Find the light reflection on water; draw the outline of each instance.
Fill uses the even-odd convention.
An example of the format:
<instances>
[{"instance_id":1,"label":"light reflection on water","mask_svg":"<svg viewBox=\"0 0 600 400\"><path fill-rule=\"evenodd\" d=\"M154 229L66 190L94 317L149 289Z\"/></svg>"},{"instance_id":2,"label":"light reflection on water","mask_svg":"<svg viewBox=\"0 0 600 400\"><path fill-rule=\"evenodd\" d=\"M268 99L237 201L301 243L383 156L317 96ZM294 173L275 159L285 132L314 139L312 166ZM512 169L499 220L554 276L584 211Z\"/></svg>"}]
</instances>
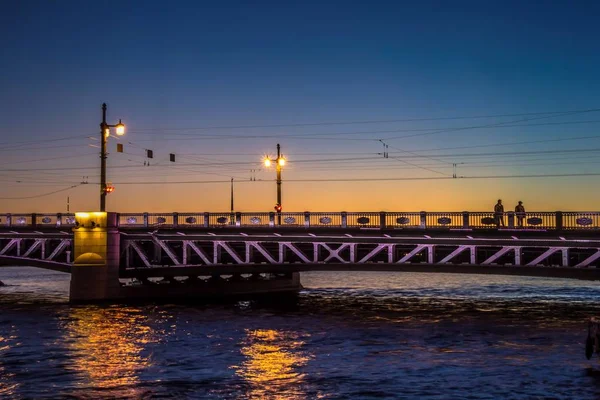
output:
<instances>
[{"instance_id":1,"label":"light reflection on water","mask_svg":"<svg viewBox=\"0 0 600 400\"><path fill-rule=\"evenodd\" d=\"M108 388L120 388L119 396L135 396L143 389L137 385L140 381L138 373L150 364L149 357L141 355L145 346L153 340L153 333L151 329L146 323L146 317L141 309L128 307L108 308L84 306L71 309L67 321L64 325L65 331L65 340L69 353L69 357L74 361L67 367L80 376L78 386L85 388L101 389Z\"/></svg>"},{"instance_id":2,"label":"light reflection on water","mask_svg":"<svg viewBox=\"0 0 600 400\"><path fill-rule=\"evenodd\" d=\"M298 370L307 363L310 358L302 349L304 343L297 333L291 332L283 332L270 329L257 329L255 330L246 330L246 336L242 344L241 352L247 359L239 366L233 366L238 375L248 382L250 387L247 397L253 399L271 398L292 399L304 399L306 394L301 391L304 375Z\"/></svg>"},{"instance_id":3,"label":"light reflection on water","mask_svg":"<svg viewBox=\"0 0 600 400\"><path fill-rule=\"evenodd\" d=\"M560 398L600 399L600 374L593 371L600 366L597 359L586 361L583 352L587 316L600 314L600 284L591 282L515 277L398 273L311 273L301 275L304 287L297 304L264 305L254 302L214 306L153 304L133 305L70 306L66 303L69 276L36 270L0 269L0 279L11 286L0 288L0 398L174 398L260 399L367 398L448 399L477 398Z\"/></svg>"},{"instance_id":4,"label":"light reflection on water","mask_svg":"<svg viewBox=\"0 0 600 400\"><path fill-rule=\"evenodd\" d=\"M0 396L10 397L14 395L19 385L14 379L15 378L14 374L7 371L2 362L6 353L10 350L14 340L15 340L16 336L11 336L5 337L0 335Z\"/></svg>"}]
</instances>

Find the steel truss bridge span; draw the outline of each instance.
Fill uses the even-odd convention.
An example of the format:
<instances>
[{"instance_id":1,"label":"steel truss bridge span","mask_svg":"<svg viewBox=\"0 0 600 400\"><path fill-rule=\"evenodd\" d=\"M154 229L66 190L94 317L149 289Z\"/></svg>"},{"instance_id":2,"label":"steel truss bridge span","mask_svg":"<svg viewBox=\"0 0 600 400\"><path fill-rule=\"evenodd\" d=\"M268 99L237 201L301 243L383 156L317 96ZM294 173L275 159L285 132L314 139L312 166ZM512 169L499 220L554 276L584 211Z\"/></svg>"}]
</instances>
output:
<instances>
[{"instance_id":1,"label":"steel truss bridge span","mask_svg":"<svg viewBox=\"0 0 600 400\"><path fill-rule=\"evenodd\" d=\"M50 233L36 232L26 232L20 233L15 231L0 234L0 265L11 266L30 266L62 272L70 272L72 263L73 234L69 232L54 232Z\"/></svg>"},{"instance_id":2,"label":"steel truss bridge span","mask_svg":"<svg viewBox=\"0 0 600 400\"><path fill-rule=\"evenodd\" d=\"M149 230L120 230L120 278L129 278L228 275L266 273L283 273L318 270L339 271L390 271L449 272L479 274L503 274L591 279L600 279L600 239L593 235L552 235L548 232L515 236L504 234L470 234L463 232L450 232L425 235L406 232L358 231L279 230L278 232L240 231L199 231ZM26 265L70 273L72 264L73 233L68 229L48 231L0 231L0 265Z\"/></svg>"},{"instance_id":3,"label":"steel truss bridge span","mask_svg":"<svg viewBox=\"0 0 600 400\"><path fill-rule=\"evenodd\" d=\"M471 273L558 277L600 280L600 240L553 238L478 238L461 236L449 237L372 235L367 236L298 234L224 234L206 233L196 234L151 232L143 234L126 234L122 240L122 277L196 276L217 274L278 273L321 270L334 271L394 271Z\"/></svg>"}]
</instances>

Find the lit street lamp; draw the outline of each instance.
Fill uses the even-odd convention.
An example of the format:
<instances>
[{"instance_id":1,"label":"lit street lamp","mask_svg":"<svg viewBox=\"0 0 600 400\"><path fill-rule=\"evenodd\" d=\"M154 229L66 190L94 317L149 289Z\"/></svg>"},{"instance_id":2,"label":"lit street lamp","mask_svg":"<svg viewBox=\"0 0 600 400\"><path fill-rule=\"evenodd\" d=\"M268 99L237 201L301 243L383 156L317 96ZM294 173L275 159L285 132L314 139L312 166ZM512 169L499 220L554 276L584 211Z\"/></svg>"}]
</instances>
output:
<instances>
[{"instance_id":1,"label":"lit street lamp","mask_svg":"<svg viewBox=\"0 0 600 400\"><path fill-rule=\"evenodd\" d=\"M281 176L282 167L284 166L286 162L285 158L281 155L280 150L280 144L277 144L277 158L271 159L267 156L264 160L264 164L266 167L270 167L272 163L276 163L277 181L277 204L275 205L275 209L278 214L278 224L281 225L281 213L282 209L281 188L282 181Z\"/></svg>"},{"instance_id":2,"label":"lit street lamp","mask_svg":"<svg viewBox=\"0 0 600 400\"><path fill-rule=\"evenodd\" d=\"M107 193L111 192L115 189L112 187L107 187L106 180L106 170L107 148L107 140L110 135L110 128L115 128L116 134L120 136L125 135L125 126L119 119L119 123L115 125L111 125L106 122L106 113L107 107L106 103L103 103L102 108L102 121L100 125L101 129L101 172L100 187L101 191L100 196L100 211L102 212L106 211L106 197Z\"/></svg>"}]
</instances>

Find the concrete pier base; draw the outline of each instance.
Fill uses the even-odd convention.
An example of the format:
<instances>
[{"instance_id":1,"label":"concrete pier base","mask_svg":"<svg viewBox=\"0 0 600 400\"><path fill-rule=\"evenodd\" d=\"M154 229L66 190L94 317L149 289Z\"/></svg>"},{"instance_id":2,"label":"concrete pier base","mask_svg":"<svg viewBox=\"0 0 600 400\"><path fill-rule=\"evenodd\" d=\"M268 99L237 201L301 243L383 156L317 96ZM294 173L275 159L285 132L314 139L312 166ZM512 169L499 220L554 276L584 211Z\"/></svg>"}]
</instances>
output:
<instances>
[{"instance_id":1,"label":"concrete pier base","mask_svg":"<svg viewBox=\"0 0 600 400\"><path fill-rule=\"evenodd\" d=\"M119 270L110 266L86 265L73 265L71 272L70 290L69 297L71 302L86 302L116 299L121 298L121 285L119 281Z\"/></svg>"}]
</instances>

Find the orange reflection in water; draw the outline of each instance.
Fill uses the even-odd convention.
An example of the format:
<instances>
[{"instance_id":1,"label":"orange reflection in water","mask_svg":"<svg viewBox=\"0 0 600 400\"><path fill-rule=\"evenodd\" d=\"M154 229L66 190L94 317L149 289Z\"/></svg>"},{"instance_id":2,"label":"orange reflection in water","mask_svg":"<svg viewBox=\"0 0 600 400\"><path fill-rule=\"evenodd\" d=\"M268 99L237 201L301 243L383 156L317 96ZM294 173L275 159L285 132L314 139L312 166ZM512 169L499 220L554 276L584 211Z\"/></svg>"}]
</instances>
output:
<instances>
[{"instance_id":1,"label":"orange reflection in water","mask_svg":"<svg viewBox=\"0 0 600 400\"><path fill-rule=\"evenodd\" d=\"M296 332L279 332L275 330L246 330L246 338L242 344L241 353L246 357L246 361L240 366L234 366L238 375L245 379L251 386L247 398L266 398L297 399L307 397L302 390L304 374L299 373L298 369L306 364L311 357L301 350L304 343Z\"/></svg>"},{"instance_id":2,"label":"orange reflection in water","mask_svg":"<svg viewBox=\"0 0 600 400\"><path fill-rule=\"evenodd\" d=\"M96 388L100 389L113 388L119 391L110 395L127 396L136 396L139 389L135 387L139 380L139 372L151 364L149 358L141 354L145 344L151 342L153 335L152 329L145 324L146 318L139 309L122 307L116 308L107 308L86 307L73 309L70 316L72 321L67 324L69 348L72 352L72 369L87 379L83 385L89 388Z\"/></svg>"},{"instance_id":3,"label":"orange reflection in water","mask_svg":"<svg viewBox=\"0 0 600 400\"><path fill-rule=\"evenodd\" d=\"M11 348L10 342L16 338L15 336L7 337L0 336L0 397L4 398L5 397L13 396L16 390L19 386L19 384L12 380L15 378L13 373L9 373L1 363L5 353Z\"/></svg>"}]
</instances>

